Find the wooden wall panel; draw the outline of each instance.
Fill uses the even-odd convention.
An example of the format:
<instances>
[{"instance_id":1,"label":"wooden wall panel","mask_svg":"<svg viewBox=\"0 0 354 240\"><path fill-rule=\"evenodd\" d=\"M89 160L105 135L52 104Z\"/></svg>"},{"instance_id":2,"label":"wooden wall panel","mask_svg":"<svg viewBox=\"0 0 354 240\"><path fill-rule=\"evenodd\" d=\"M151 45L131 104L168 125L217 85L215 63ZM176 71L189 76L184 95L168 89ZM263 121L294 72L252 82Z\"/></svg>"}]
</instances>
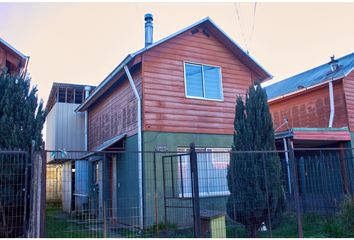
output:
<instances>
[{"instance_id":1,"label":"wooden wall panel","mask_svg":"<svg viewBox=\"0 0 354 240\"><path fill-rule=\"evenodd\" d=\"M348 122L350 131L354 131L354 71L352 71L343 81L343 85L345 96L346 103L348 116Z\"/></svg>"},{"instance_id":2,"label":"wooden wall panel","mask_svg":"<svg viewBox=\"0 0 354 240\"><path fill-rule=\"evenodd\" d=\"M8 61L16 68L12 70L15 72L16 72L19 70L20 62L21 62L21 58L16 55L14 55L14 53L10 51L8 51L8 48L5 48L0 45L0 72L6 65L6 61Z\"/></svg>"},{"instance_id":3,"label":"wooden wall panel","mask_svg":"<svg viewBox=\"0 0 354 240\"><path fill-rule=\"evenodd\" d=\"M273 119L274 129L276 129L284 122L284 118L287 118L289 122L289 128L298 127L324 128L328 127L330 111L329 90L327 83L326 85L314 90L310 90L295 96L282 99L270 103L270 109ZM348 126L347 119L347 114L345 106L345 100L341 81L334 84L334 91L335 113L333 127L344 127ZM277 130L279 131L286 130L286 125Z\"/></svg>"},{"instance_id":4,"label":"wooden wall panel","mask_svg":"<svg viewBox=\"0 0 354 240\"><path fill-rule=\"evenodd\" d=\"M240 95L244 96L248 88L252 82L252 76L250 70L238 59L220 42L212 35L208 37L203 34L201 27L199 33L193 34L189 31L184 33L144 53L143 58L143 131L150 131L179 132L197 133L228 134L233 134L233 126L236 96ZM220 66L222 71L222 78L224 101L201 100L188 98L185 97L184 68L184 61L216 66Z\"/></svg>"},{"instance_id":5,"label":"wooden wall panel","mask_svg":"<svg viewBox=\"0 0 354 240\"><path fill-rule=\"evenodd\" d=\"M106 141L118 135L126 133L129 136L134 135L137 131L137 103L136 98L127 79L120 79L119 84L111 89L89 109L88 126L88 138L89 150L93 150ZM141 96L141 72L139 68L136 72L131 72L133 78L136 86Z\"/></svg>"}]
</instances>

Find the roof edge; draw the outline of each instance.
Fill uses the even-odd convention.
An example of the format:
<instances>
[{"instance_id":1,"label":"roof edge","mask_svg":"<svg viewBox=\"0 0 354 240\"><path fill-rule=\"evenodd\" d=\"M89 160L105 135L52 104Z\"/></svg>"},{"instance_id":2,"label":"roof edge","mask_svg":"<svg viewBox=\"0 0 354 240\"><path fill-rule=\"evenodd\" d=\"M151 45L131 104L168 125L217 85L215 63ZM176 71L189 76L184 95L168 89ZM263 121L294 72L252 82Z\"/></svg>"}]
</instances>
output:
<instances>
[{"instance_id":1,"label":"roof edge","mask_svg":"<svg viewBox=\"0 0 354 240\"><path fill-rule=\"evenodd\" d=\"M278 96L270 99L268 99L268 103L271 103L278 100L289 97L296 94L303 92L305 92L314 88L319 87L323 85L325 85L331 81L333 82L339 80L340 80L347 76L346 75L342 75L338 77L333 79L328 79L320 83L312 85L308 87L294 91Z\"/></svg>"},{"instance_id":2,"label":"roof edge","mask_svg":"<svg viewBox=\"0 0 354 240\"><path fill-rule=\"evenodd\" d=\"M135 55L136 54L129 54L103 81L99 84L84 102L75 110L76 112L80 111L84 111L91 105L93 100L92 100L97 95L99 94L99 93L108 82L118 73L122 70L125 65L129 64L132 59L134 59Z\"/></svg>"},{"instance_id":3,"label":"roof edge","mask_svg":"<svg viewBox=\"0 0 354 240\"><path fill-rule=\"evenodd\" d=\"M24 60L26 60L30 57L23 54L7 42L3 39L0 36L0 42L3 43L3 44L17 55L23 59Z\"/></svg>"},{"instance_id":4,"label":"roof edge","mask_svg":"<svg viewBox=\"0 0 354 240\"><path fill-rule=\"evenodd\" d=\"M228 35L211 20L209 16L203 19L196 22L191 25L180 30L148 46L141 49L136 52L130 54L110 73L96 88L90 95L75 111L85 111L92 103L93 99L99 97L102 90L105 86L116 74L120 72L125 65L129 64L132 59L146 51L155 47L187 31L192 28L201 24L205 22L208 22L219 31L231 42L240 50L242 54L250 59L261 72L267 77L261 81L265 81L271 79L273 76L267 71L253 58L248 54Z\"/></svg>"}]
</instances>

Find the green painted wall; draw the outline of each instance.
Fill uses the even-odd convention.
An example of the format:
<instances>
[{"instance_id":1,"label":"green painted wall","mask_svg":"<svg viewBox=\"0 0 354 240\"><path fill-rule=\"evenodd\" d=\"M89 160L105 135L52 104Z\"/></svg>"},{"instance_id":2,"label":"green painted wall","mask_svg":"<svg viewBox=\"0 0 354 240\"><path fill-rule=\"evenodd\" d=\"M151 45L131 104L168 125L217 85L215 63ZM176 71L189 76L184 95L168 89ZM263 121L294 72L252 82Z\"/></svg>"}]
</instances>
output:
<instances>
[{"instance_id":1,"label":"green painted wall","mask_svg":"<svg viewBox=\"0 0 354 240\"><path fill-rule=\"evenodd\" d=\"M145 131L147 132L143 132L143 143L144 151L154 151L156 146L166 146L168 151L176 151L178 147L189 147L190 143L194 142L197 147L230 147L232 143L233 137L232 135L210 134L204 134L182 133L178 133L156 132L149 132Z\"/></svg>"},{"instance_id":2,"label":"green painted wall","mask_svg":"<svg viewBox=\"0 0 354 240\"><path fill-rule=\"evenodd\" d=\"M138 171L138 164L137 143L137 135L133 135L135 136L127 137L125 144L125 148L126 150L124 154L119 154L117 157L117 163L116 167L117 177L117 215L120 222L131 225L139 225L139 194Z\"/></svg>"},{"instance_id":3,"label":"green painted wall","mask_svg":"<svg viewBox=\"0 0 354 240\"><path fill-rule=\"evenodd\" d=\"M195 143L196 147L205 147L221 148L230 147L232 143L233 135L203 134L181 133L152 132L143 132L144 165L144 218L145 226L149 226L156 223L156 215L158 222L164 222L165 211L164 210L163 185L162 162L162 156L170 155L174 153L159 153L155 154L152 152L149 153L145 151L154 151L156 147L162 147L171 152L176 152L178 147L188 147L192 141ZM167 222L174 223L183 226L192 224L192 208L167 208ZM201 209L222 210L226 209L227 196L223 196L221 197L215 197L201 198ZM171 176L170 165L166 164L165 172L167 173L166 179L168 195L172 196ZM192 206L190 198L189 200L176 199L168 201L167 205L188 206ZM174 159L174 177L175 179L177 176L177 163ZM157 200L158 211L156 213L155 200ZM156 192L155 190L155 173L156 175ZM156 168L154 168L154 161L155 159Z\"/></svg>"}]
</instances>

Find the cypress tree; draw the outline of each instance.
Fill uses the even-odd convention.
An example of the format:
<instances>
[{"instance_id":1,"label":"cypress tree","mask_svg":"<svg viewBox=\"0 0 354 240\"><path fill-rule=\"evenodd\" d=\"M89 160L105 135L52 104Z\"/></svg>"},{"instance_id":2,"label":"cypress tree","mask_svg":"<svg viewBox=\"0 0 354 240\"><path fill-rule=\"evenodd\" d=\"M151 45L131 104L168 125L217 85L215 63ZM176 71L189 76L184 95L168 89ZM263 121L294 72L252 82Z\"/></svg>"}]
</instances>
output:
<instances>
[{"instance_id":1,"label":"cypress tree","mask_svg":"<svg viewBox=\"0 0 354 240\"><path fill-rule=\"evenodd\" d=\"M44 124L45 116L45 112L43 108L43 101L38 99L36 86L31 88L31 79L27 77L20 78L15 75L7 74L6 69L1 72L0 77L0 149L21 149L30 151L32 139L36 141L36 150L38 150L42 144L42 134L41 132Z\"/></svg>"},{"instance_id":2,"label":"cypress tree","mask_svg":"<svg viewBox=\"0 0 354 240\"><path fill-rule=\"evenodd\" d=\"M236 104L234 127L234 141L232 147L233 152L231 156L227 177L230 194L227 204L227 213L229 217L245 226L248 237L258 237L258 231L264 222L268 227L273 223L278 223L283 211L285 207L285 201L283 188L281 184L281 167L280 160L276 153L262 152L244 152L247 151L268 151L275 150L275 145L274 132L271 115L269 111L266 92L257 81L250 86L246 95L246 102L244 103L241 96L238 96Z\"/></svg>"},{"instance_id":3,"label":"cypress tree","mask_svg":"<svg viewBox=\"0 0 354 240\"><path fill-rule=\"evenodd\" d=\"M42 130L45 118L45 111L43 108L43 101L38 100L36 87L31 88L31 78L20 78L15 75L8 74L5 68L0 73L0 149L12 150L16 150L20 149L29 152L31 151L32 140L35 140L35 150L39 150L42 144ZM0 237L13 237L24 236L22 231L23 229L24 200L23 191L25 179L25 172L26 164L23 158L15 155L1 155L0 161Z\"/></svg>"}]
</instances>

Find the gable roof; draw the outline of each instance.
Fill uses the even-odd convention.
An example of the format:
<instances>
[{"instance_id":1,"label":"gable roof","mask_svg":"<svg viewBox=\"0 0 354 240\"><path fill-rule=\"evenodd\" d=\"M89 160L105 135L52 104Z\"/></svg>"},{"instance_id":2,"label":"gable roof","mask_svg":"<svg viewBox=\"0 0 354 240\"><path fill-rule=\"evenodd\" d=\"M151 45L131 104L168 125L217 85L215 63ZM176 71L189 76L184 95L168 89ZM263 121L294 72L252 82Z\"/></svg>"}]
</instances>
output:
<instances>
[{"instance_id":1,"label":"gable roof","mask_svg":"<svg viewBox=\"0 0 354 240\"><path fill-rule=\"evenodd\" d=\"M326 82L330 80L337 80L342 78L346 76L353 71L354 67L354 52L340 58L336 59L338 61L339 69L333 72L332 73L331 66L327 63L323 64L319 66L306 71L296 75L273 84L265 87L266 93L267 91L268 101L287 94L291 94L302 89L305 89L310 87L314 87L318 85Z\"/></svg>"},{"instance_id":2,"label":"gable roof","mask_svg":"<svg viewBox=\"0 0 354 240\"><path fill-rule=\"evenodd\" d=\"M77 109L77 111L84 111L109 88L107 85L113 78L116 74L123 70L123 67L131 62L134 58L147 51L158 46L163 43L197 26L202 25L208 28L209 31L213 34L226 45L229 47L230 51L234 54L247 66L255 72L261 77L260 81L264 81L272 78L272 75L268 72L259 64L234 41L220 28L208 17L201 20L156 42L148 46L128 55L98 86L85 102L80 105Z\"/></svg>"},{"instance_id":3,"label":"gable roof","mask_svg":"<svg viewBox=\"0 0 354 240\"><path fill-rule=\"evenodd\" d=\"M20 57L23 60L25 60L29 58L30 57L26 56L20 52L8 43L3 39L0 36L0 43L3 45L16 55Z\"/></svg>"}]
</instances>

